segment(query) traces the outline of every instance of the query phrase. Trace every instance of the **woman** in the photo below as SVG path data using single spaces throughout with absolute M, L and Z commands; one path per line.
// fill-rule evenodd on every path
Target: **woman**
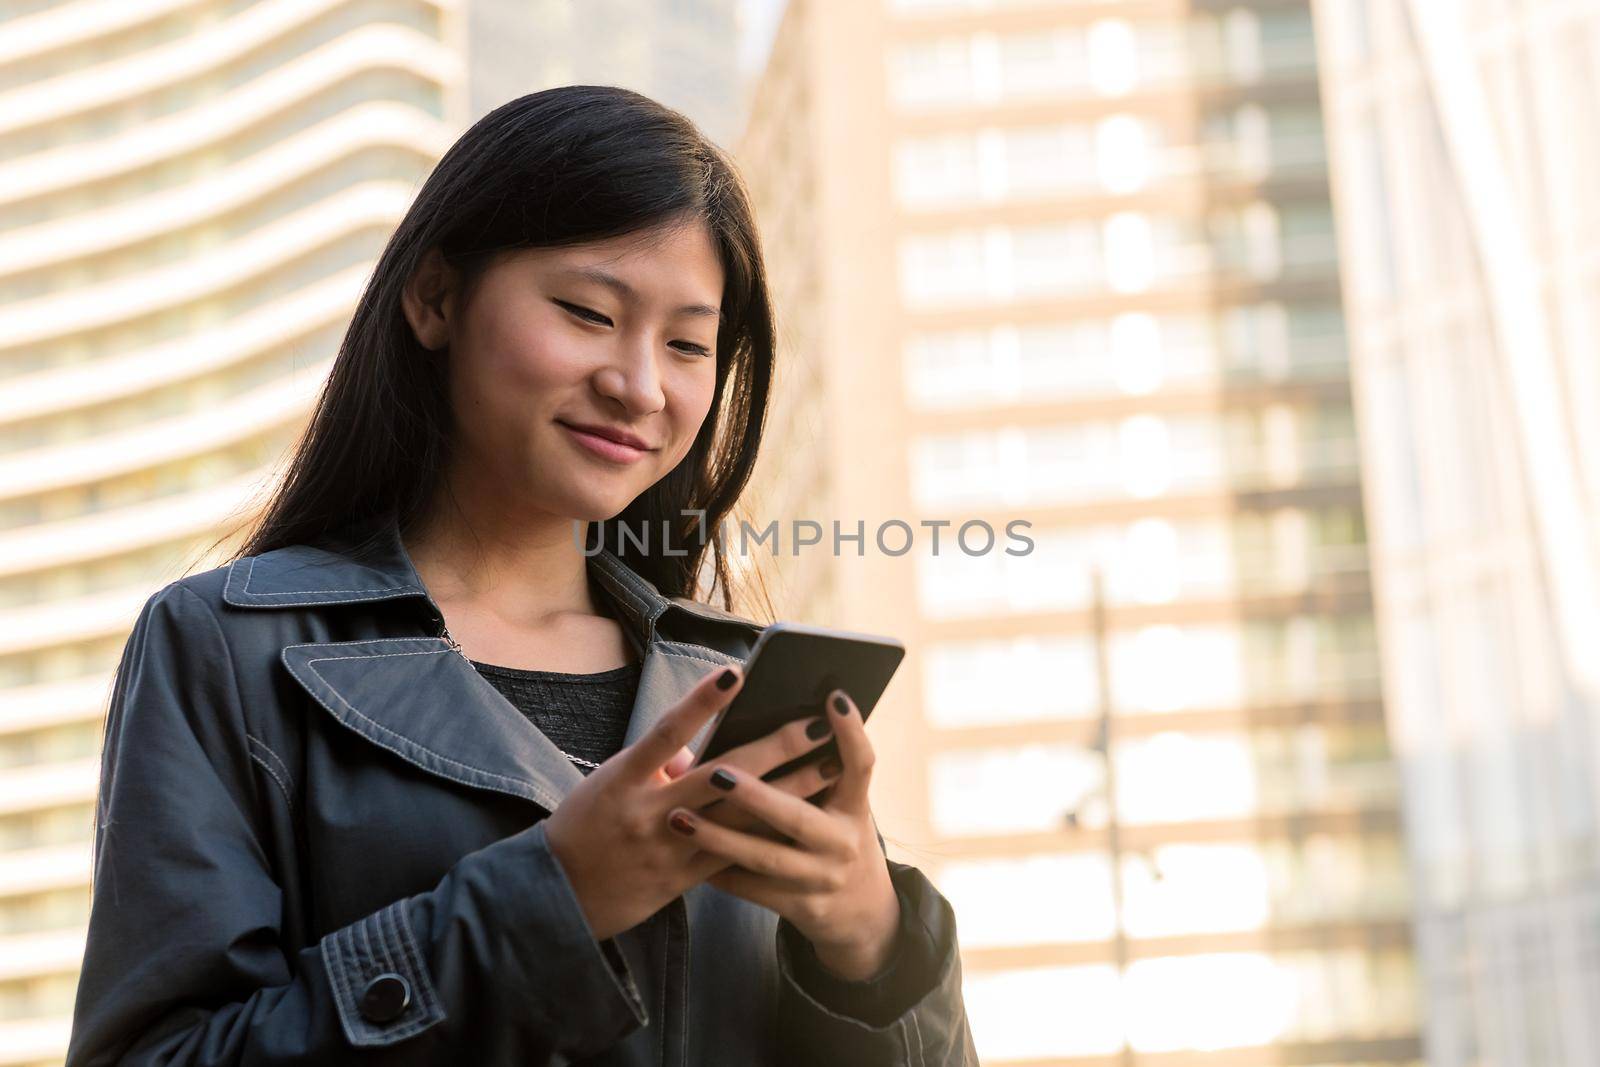
M 688 747 L 739 688 L 739 670 L 762 626 L 693 597 L 702 572 L 727 591 L 727 563 L 715 532 L 745 484 L 759 444 L 773 361 L 773 328 L 757 238 L 746 196 L 730 165 L 682 116 L 627 90 L 570 86 L 513 100 L 476 123 L 440 161 L 381 256 L 288 473 L 246 545 L 228 565 L 171 583 L 146 602 L 125 648 L 108 715 L 96 831 L 92 912 L 68 1064 L 202 1064 L 975 1064 L 961 993 L 954 915 L 917 868 L 887 861 L 866 800 L 873 753 L 849 694 L 835 693 L 830 708 L 697 768 Z M 840 758 L 767 782 L 761 776 L 832 736 Z

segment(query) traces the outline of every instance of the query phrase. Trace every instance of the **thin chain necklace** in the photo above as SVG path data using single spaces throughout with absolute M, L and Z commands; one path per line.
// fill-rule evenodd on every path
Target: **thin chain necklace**
M 441 636 L 446 641 L 450 648 L 462 657 L 476 673 L 476 668 L 450 633 L 447 626 L 441 619 L 442 632 Z M 566 758 L 580 765 L 594 769 L 598 768 L 600 764 L 569 753 L 556 746 L 552 740 L 551 744 Z

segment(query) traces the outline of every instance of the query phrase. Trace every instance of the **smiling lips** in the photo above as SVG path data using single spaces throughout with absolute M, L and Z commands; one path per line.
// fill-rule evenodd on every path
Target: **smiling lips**
M 615 462 L 628 463 L 643 458 L 654 450 L 635 435 L 615 428 L 595 425 L 581 425 L 562 422 L 562 426 L 567 429 L 575 440 L 596 455 Z

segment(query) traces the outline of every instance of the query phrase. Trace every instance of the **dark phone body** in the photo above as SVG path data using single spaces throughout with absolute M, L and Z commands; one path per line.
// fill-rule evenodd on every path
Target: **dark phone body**
M 894 638 L 837 630 L 793 622 L 777 622 L 764 629 L 746 662 L 744 685 L 710 728 L 710 737 L 698 750 L 697 765 L 703 764 L 739 746 L 761 738 L 795 719 L 831 714 L 824 701 L 835 687 L 847 692 L 866 720 L 905 656 L 905 646 Z M 767 781 L 838 752 L 836 739 L 830 741 L 763 775 Z

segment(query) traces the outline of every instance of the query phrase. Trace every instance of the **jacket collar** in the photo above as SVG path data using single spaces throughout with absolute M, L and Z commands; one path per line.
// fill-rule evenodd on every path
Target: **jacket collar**
M 425 600 L 437 624 L 443 617 L 426 589 L 402 541 L 397 518 L 391 510 L 371 520 L 353 524 L 330 534 L 314 545 L 295 545 L 235 561 L 230 567 L 222 599 L 237 607 L 284 608 L 345 604 L 413 597 Z M 682 596 L 667 597 L 607 548 L 586 557 L 590 572 L 617 604 L 640 644 L 648 644 L 662 615 L 673 607 L 703 619 L 759 626 L 749 620 Z
M 522 797 L 552 811 L 583 776 L 551 740 L 516 709 L 438 632 L 289 645 L 279 655 L 292 677 L 336 720 L 371 742 L 433 774 L 466 785 Z M 586 557 L 590 573 L 619 610 L 617 614 L 642 656 L 641 677 L 623 744 L 632 744 L 713 667 L 743 660 L 762 625 L 688 598 L 665 595 L 608 550 Z M 442 617 L 405 550 L 393 512 L 327 537 L 315 545 L 294 545 L 233 562 L 222 594 L 226 604 L 245 609 L 306 608 L 416 598 L 426 603 L 432 625 L 442 630 Z M 695 619 L 698 641 L 675 639 L 671 619 L 680 612 Z M 690 744 L 695 750 L 710 735 L 710 723 Z

